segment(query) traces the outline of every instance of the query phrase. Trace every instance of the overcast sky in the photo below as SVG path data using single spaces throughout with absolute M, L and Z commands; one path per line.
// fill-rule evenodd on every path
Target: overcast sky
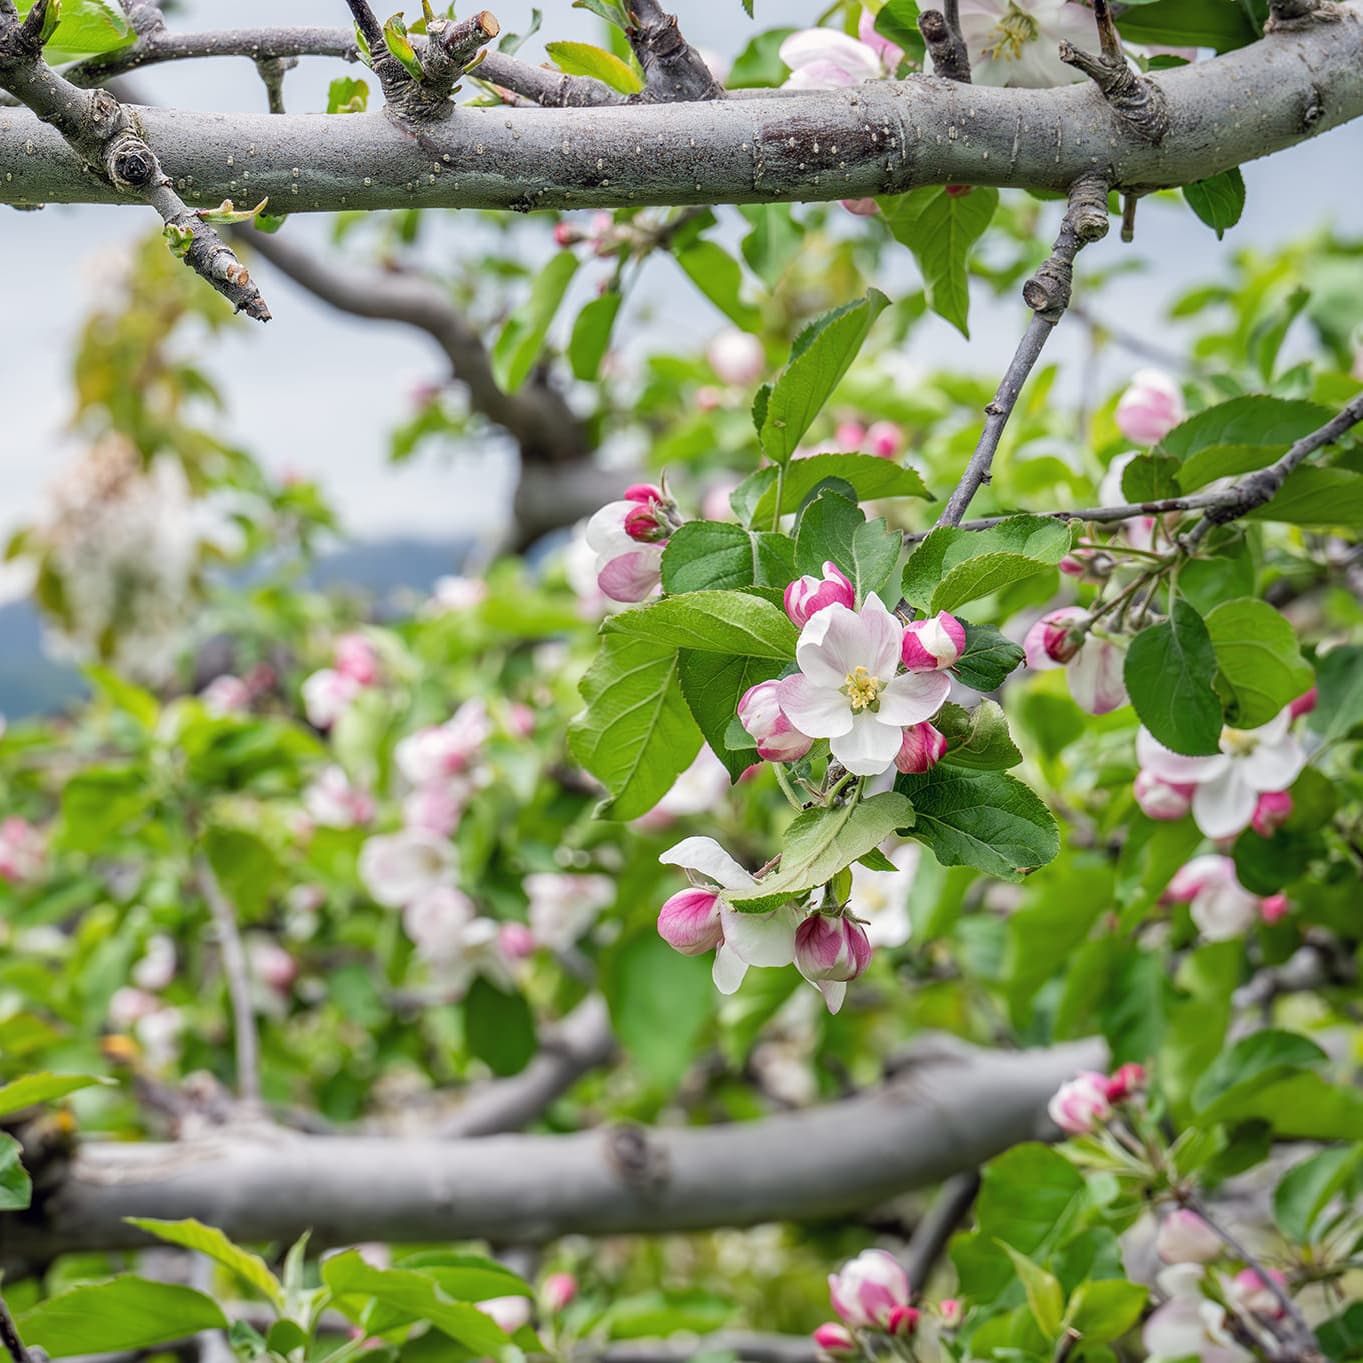
M 276 318 L 268 327 L 244 326 L 204 358 L 227 395 L 231 432 L 271 469 L 295 468 L 320 476 L 350 530 L 363 537 L 400 532 L 443 537 L 496 524 L 509 491 L 510 473 L 499 448 L 461 454 L 457 466 L 431 453 L 398 470 L 386 464 L 387 432 L 410 412 L 410 391 L 444 372 L 431 346 L 400 328 L 346 319 L 300 292 L 261 262 L 255 271 Z M 61 431 L 69 408 L 68 369 L 72 340 L 91 299 L 92 249 L 116 249 L 149 229 L 149 212 L 137 207 L 77 207 L 18 214 L 0 206 L 0 254 L 7 266 L 0 364 L 0 535 L 31 516 L 54 468 L 72 452 Z M 1099 248 L 1113 262 L 1132 251 L 1159 263 L 1159 275 L 1117 281 L 1104 295 L 1104 305 L 1129 328 L 1157 332 L 1168 298 L 1191 282 L 1213 276 L 1229 248 L 1276 245 L 1323 221 L 1363 234 L 1357 178 L 1345 169 L 1363 164 L 1363 123 L 1356 123 L 1287 153 L 1245 167 L 1248 201 L 1245 217 L 1221 245 L 1179 205 L 1143 204 L 1136 246 L 1123 247 L 1114 231 Z M 139 86 L 158 102 L 226 111 L 263 108 L 264 90 L 248 61 L 221 59 L 154 68 L 138 75 Z M 921 326 L 909 352 L 925 362 L 996 370 L 1012 351 L 1019 321 L 1017 309 L 976 304 L 970 346 L 943 322 Z M 343 0 L 192 0 L 174 23 L 185 28 L 276 23 L 340 24 L 346 15 Z M 643 276 L 655 306 L 666 290 L 667 345 L 702 343 L 724 320 L 664 261 Z M 735 0 L 689 0 L 679 7 L 691 41 L 731 56 L 754 30 Z M 327 83 L 346 66 L 308 58 L 287 78 L 286 99 L 291 111 L 323 109 Z M 538 41 L 520 54 L 540 60 L 544 37 L 593 39 L 598 21 L 563 0 L 539 0 L 546 17 Z M 765 22 L 803 23 L 824 7 L 821 0 L 757 0 Z M 506 31 L 524 31 L 530 0 L 501 0 L 493 7 Z M 1058 358 L 1075 353 L 1076 335 L 1062 327 L 1053 347 Z M 320 233 L 323 224 L 292 219 L 289 234 Z M 1106 376 L 1113 385 L 1121 380 L 1119 359 Z

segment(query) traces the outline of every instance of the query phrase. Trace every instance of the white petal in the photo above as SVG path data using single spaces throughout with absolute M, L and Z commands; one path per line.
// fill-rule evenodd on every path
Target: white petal
M 871 655 L 861 661 L 871 675 L 884 679 L 893 677 L 899 663 L 904 633 L 902 625 L 875 593 L 870 593 L 864 602 L 860 615 L 863 635 Z
M 1127 694 L 1123 678 L 1124 650 L 1103 639 L 1089 636 L 1080 650 L 1067 665 L 1067 680 L 1072 697 L 1081 708 L 1093 715 L 1105 714 L 1127 703 Z
M 1167 782 L 1178 784 L 1200 784 L 1214 779 L 1227 770 L 1229 759 L 1223 754 L 1204 756 L 1191 756 L 1175 753 L 1157 741 L 1143 725 L 1136 738 L 1136 753 L 1140 767 Z
M 791 905 L 766 913 L 741 913 L 725 905 L 720 909 L 725 941 L 721 948 L 739 956 L 746 964 L 768 967 L 782 966 L 794 962 L 794 938 L 801 914 Z
M 851 774 L 861 776 L 875 776 L 888 769 L 898 752 L 902 742 L 902 727 L 882 722 L 879 716 L 866 712 L 853 716 L 850 732 L 832 737 L 830 744 L 832 753 Z
M 829 737 L 848 732 L 852 725 L 852 711 L 848 698 L 835 688 L 820 686 L 805 675 L 793 675 L 780 682 L 777 695 L 780 707 L 790 721 L 800 732 L 812 737 Z M 830 606 L 823 614 L 836 608 Z
M 603 559 L 636 549 L 638 545 L 625 530 L 625 518 L 637 505 L 628 501 L 618 501 L 607 504 L 594 513 L 587 524 L 585 535 L 588 545 Z
M 1251 821 L 1257 802 L 1257 792 L 1244 780 L 1238 763 L 1232 763 L 1221 775 L 1198 786 L 1193 795 L 1192 810 L 1196 826 L 1208 837 L 1218 839 L 1229 837 L 1242 831 Z
M 846 981 L 819 981 L 814 983 L 823 996 L 829 1014 L 837 1014 L 843 1004 L 847 989 Z
M 832 28 L 812 28 L 795 32 L 785 39 L 778 50 L 781 60 L 793 70 L 819 62 L 830 62 L 858 80 L 876 79 L 885 74 L 880 59 L 873 49 L 846 34 Z
M 847 676 L 858 666 L 866 666 L 868 650 L 865 632 L 858 616 L 845 606 L 835 603 L 815 613 L 804 626 L 796 647 L 796 657 L 802 673 L 815 685 L 836 690 L 845 684 Z
M 1238 763 L 1244 780 L 1253 790 L 1261 792 L 1285 790 L 1294 783 L 1306 764 L 1306 755 L 1297 739 L 1290 734 L 1285 734 L 1276 742 L 1262 743 Z
M 1289 733 L 1292 717 L 1289 705 L 1280 711 L 1276 716 L 1265 724 L 1256 729 L 1251 731 L 1259 740 L 1261 745 L 1270 745 L 1278 743 Z
M 659 860 L 662 864 L 679 866 L 702 873 L 724 889 L 749 888 L 755 884 L 753 877 L 712 837 L 694 836 L 683 840 L 660 855 Z
M 737 991 L 748 969 L 747 963 L 734 952 L 721 943 L 716 950 L 712 971 L 712 979 L 717 990 L 722 994 L 729 995 Z
M 896 677 L 879 693 L 879 708 L 877 716 L 881 722 L 901 727 L 919 723 L 934 716 L 950 694 L 950 681 L 944 671 L 933 672 L 907 673 Z

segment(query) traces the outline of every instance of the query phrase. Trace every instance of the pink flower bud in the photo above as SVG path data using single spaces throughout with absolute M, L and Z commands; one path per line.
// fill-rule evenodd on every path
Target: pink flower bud
M 1312 686 L 1308 691 L 1291 702 L 1288 708 L 1291 718 L 1295 719 L 1314 710 L 1318 702 L 1318 690 L 1317 686 Z
M 955 1329 L 962 1321 L 964 1314 L 963 1303 L 957 1298 L 946 1298 L 939 1301 L 938 1308 L 944 1328 Z
M 822 1352 L 836 1358 L 855 1356 L 858 1352 L 856 1343 L 846 1327 L 836 1322 L 826 1322 L 815 1329 L 811 1337 Z
M 974 186 L 962 184 L 949 184 L 944 187 L 946 195 L 953 198 L 959 198 L 970 194 Z
M 498 943 L 506 957 L 511 960 L 523 960 L 532 955 L 537 947 L 533 932 L 526 924 L 512 921 L 502 923 L 498 931 Z
M 246 946 L 250 971 L 253 977 L 269 988 L 281 993 L 288 990 L 298 975 L 298 965 L 291 954 L 270 938 L 255 937 L 248 939 Z
M 1167 821 L 1180 819 L 1189 812 L 1195 787 L 1191 785 L 1168 782 L 1143 769 L 1138 773 L 1134 783 L 1135 798 L 1143 813 L 1152 820 Z
M 966 640 L 964 627 L 955 617 L 944 611 L 936 616 L 912 622 L 905 626 L 901 648 L 901 657 L 905 667 L 914 672 L 941 670 L 953 666 L 965 650 Z
M 918 724 L 905 727 L 901 747 L 895 759 L 895 767 L 904 774 L 920 774 L 931 770 L 944 755 L 947 749 L 947 738 L 929 722 L 925 721 Z
M 1221 1256 L 1223 1249 L 1220 1239 L 1204 1219 L 1187 1209 L 1178 1209 L 1171 1212 L 1161 1223 L 1155 1241 L 1156 1252 L 1165 1263 L 1207 1263 Z
M 736 329 L 729 329 L 718 334 L 706 349 L 706 357 L 712 369 L 721 381 L 731 386 L 744 387 L 756 381 L 766 369 L 766 356 L 761 342 L 754 336 Z
M 231 675 L 222 675 L 210 681 L 201 693 L 201 699 L 206 709 L 213 715 L 222 716 L 249 711 L 252 699 L 252 689 L 245 680 Z
M 1144 1066 L 1135 1062 L 1129 1062 L 1119 1067 L 1106 1081 L 1106 1097 L 1110 1103 L 1115 1104 L 1122 1102 L 1144 1091 L 1148 1082 L 1148 1075 Z
M 1285 791 L 1260 793 L 1252 818 L 1251 825 L 1254 831 L 1262 837 L 1269 837 L 1288 820 L 1293 810 L 1293 801 L 1291 795 Z
M 1115 411 L 1115 422 L 1124 437 L 1140 445 L 1155 445 L 1186 418 L 1187 412 L 1181 389 L 1176 381 L 1168 374 L 1156 369 L 1142 369 L 1134 374 L 1130 384 L 1120 398 Z
M 842 207 L 848 212 L 856 216 L 865 217 L 874 216 L 879 213 L 879 207 L 877 201 L 873 198 L 857 198 L 839 200 Z
M 1262 921 L 1268 924 L 1276 923 L 1289 914 L 1292 907 L 1285 894 L 1277 893 L 1262 900 L 1260 904 L 1260 914 Z
M 757 751 L 764 760 L 778 762 L 794 761 L 806 755 L 812 746 L 813 740 L 794 727 L 781 709 L 778 700 L 779 682 L 771 680 L 753 685 L 739 701 L 737 711 L 741 724 L 757 742 Z
M 561 247 L 569 247 L 579 240 L 579 235 L 574 226 L 567 222 L 561 222 L 555 225 L 553 236 L 557 245 Z
M 1286 1314 L 1284 1307 L 1266 1281 L 1255 1269 L 1245 1268 L 1235 1275 L 1229 1286 L 1228 1295 L 1241 1306 L 1255 1315 L 1271 1320 L 1283 1318 Z M 1279 1271 L 1270 1269 L 1267 1274 L 1281 1289 L 1287 1285 L 1286 1276 Z
M 647 505 L 640 504 L 626 514 L 624 524 L 625 532 L 631 539 L 641 543 L 652 543 L 666 540 L 671 530 L 660 518 L 655 504 Z
M 697 408 L 703 412 L 710 412 L 716 410 L 723 405 L 724 398 L 722 390 L 712 385 L 703 385 L 695 391 L 695 403 Z
M 867 434 L 866 427 L 860 422 L 853 420 L 846 420 L 839 423 L 836 428 L 834 437 L 835 443 L 839 449 L 847 451 L 861 451 Z
M 551 1315 L 559 1313 L 576 1297 L 578 1290 L 578 1283 L 574 1275 L 564 1272 L 548 1275 L 541 1287 L 541 1302 L 544 1310 Z
M 626 488 L 623 495 L 623 500 L 643 504 L 661 503 L 666 500 L 661 489 L 655 485 L 645 484 L 633 484 Z
M 816 912 L 805 919 L 795 933 L 795 961 L 801 973 L 812 981 L 849 982 L 864 972 L 871 958 L 871 948 L 865 932 L 861 925 L 849 917 Z
M 1064 555 L 1058 565 L 1061 572 L 1067 575 L 1078 578 L 1083 576 L 1087 570 L 1087 566 L 1084 560 L 1073 555 Z
M 877 457 L 888 459 L 896 458 L 904 447 L 905 437 L 902 428 L 895 423 L 887 420 L 881 420 L 873 423 L 866 432 L 866 450 Z
M 784 601 L 786 612 L 796 626 L 802 628 L 815 613 L 831 605 L 840 604 L 851 610 L 855 603 L 855 591 L 851 582 L 830 560 L 823 564 L 823 579 L 806 575 L 789 584 L 785 590 Z
M 719 896 L 716 892 L 692 886 L 672 896 L 663 904 L 658 917 L 658 930 L 661 937 L 679 953 L 690 956 L 699 955 L 718 946 L 723 937 Z
M 1047 1110 L 1051 1118 L 1060 1129 L 1070 1135 L 1084 1135 L 1095 1131 L 1111 1117 L 1112 1109 L 1107 1097 L 1107 1076 L 1094 1072 L 1083 1072 L 1074 1079 L 1062 1085 L 1049 1102 Z
M 379 656 L 371 643 L 362 634 L 350 633 L 337 638 L 334 648 L 335 668 L 342 675 L 362 686 L 372 686 L 378 679 L 380 671 Z
M 533 735 L 535 727 L 535 714 L 531 707 L 521 702 L 513 702 L 508 709 L 505 722 L 507 731 L 511 736 L 521 739 L 528 739 Z
M 908 1307 L 911 1291 L 908 1277 L 896 1259 L 884 1250 L 868 1249 L 844 1265 L 838 1273 L 829 1276 L 830 1299 L 837 1314 L 852 1329 L 887 1329 L 892 1310 Z
M 919 1311 L 911 1306 L 896 1306 L 890 1309 L 886 1323 L 886 1330 L 890 1335 L 900 1338 L 907 1338 L 916 1332 L 920 1316 Z
M 1023 642 L 1025 658 L 1028 666 L 1039 670 L 1067 663 L 1076 656 L 1083 644 L 1083 637 L 1076 628 L 1089 618 L 1086 612 L 1078 608 L 1065 608 L 1046 614 L 1028 630 Z

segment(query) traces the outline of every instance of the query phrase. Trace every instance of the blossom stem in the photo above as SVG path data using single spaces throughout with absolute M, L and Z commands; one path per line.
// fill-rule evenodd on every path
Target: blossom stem
M 784 764 L 778 763 L 772 763 L 778 783 L 790 804 L 799 812 L 803 812 L 806 807 L 806 803 L 800 800 L 790 781 L 789 775 L 784 768 Z

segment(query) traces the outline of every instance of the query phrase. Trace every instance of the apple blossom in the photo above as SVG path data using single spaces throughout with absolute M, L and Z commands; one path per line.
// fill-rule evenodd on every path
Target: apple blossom
M 785 89 L 833 89 L 855 86 L 869 80 L 883 80 L 890 74 L 877 49 L 838 30 L 827 28 L 813 28 L 794 32 L 783 41 L 778 50 L 780 58 L 792 71 L 784 84 Z
M 905 58 L 905 54 L 902 48 L 878 32 L 875 25 L 876 16 L 863 5 L 858 24 L 858 40 L 876 53 L 885 69 L 887 75 L 894 75 Z
M 1095 631 L 1088 612 L 1078 607 L 1066 607 L 1049 612 L 1031 626 L 1024 638 L 1023 645 L 1027 665 L 1035 670 L 1048 670 L 1064 665 L 1071 695 L 1080 708 L 1094 715 L 1104 714 L 1127 703 L 1128 698 L 1123 677 L 1125 642 Z
M 1021 87 L 1045 87 L 1071 83 L 1084 77 L 1059 59 L 1058 50 L 1062 40 L 1081 48 L 1093 47 L 1093 13 L 1081 4 L 1060 0 L 1026 0 L 1022 5 L 1011 0 L 959 0 L 959 27 L 971 57 L 971 78 L 976 84 Z
M 403 908 L 435 889 L 448 886 L 453 880 L 457 864 L 455 849 L 446 839 L 424 830 L 408 828 L 397 833 L 372 837 L 363 844 L 359 858 L 359 874 L 368 892 L 376 902 L 387 907 Z
M 750 333 L 732 327 L 717 334 L 706 349 L 706 358 L 717 377 L 726 384 L 737 387 L 747 387 L 760 378 L 766 367 L 766 356 L 761 341 Z
M 856 920 L 846 915 L 831 915 L 816 911 L 801 923 L 795 934 L 795 964 L 803 976 L 817 987 L 823 995 L 830 1013 L 838 1013 L 845 996 L 846 983 L 862 974 L 868 966 L 872 952 L 865 930 Z
M 1281 892 L 1264 898 L 1260 902 L 1259 909 L 1261 920 L 1267 924 L 1276 923 L 1289 914 L 1291 910 L 1291 906 L 1286 896 Z
M 832 561 L 826 561 L 823 565 L 821 579 L 810 575 L 801 576 L 787 586 L 784 593 L 784 606 L 789 617 L 797 627 L 803 627 L 813 615 L 831 605 L 839 604 L 850 609 L 855 606 L 855 590 L 852 583 Z
M 1107 1095 L 1107 1077 L 1097 1072 L 1084 1072 L 1060 1086 L 1048 1103 L 1047 1112 L 1060 1129 L 1070 1135 L 1090 1134 L 1104 1124 L 1113 1114 Z
M 938 1304 L 938 1310 L 944 1327 L 948 1329 L 954 1329 L 959 1326 L 964 1316 L 964 1308 L 962 1302 L 955 1298 L 944 1298 Z
M 1228 1295 L 1231 1300 L 1253 1314 L 1270 1320 L 1283 1318 L 1286 1314 L 1280 1293 L 1287 1283 L 1286 1275 L 1277 1270 L 1267 1270 L 1268 1278 L 1277 1285 L 1278 1291 L 1254 1268 L 1245 1268 L 1236 1274 L 1228 1285 Z
M 871 947 L 895 948 L 909 941 L 912 932 L 907 903 L 921 860 L 921 845 L 912 841 L 881 848 L 897 869 L 891 872 L 876 871 L 858 862 L 851 866 L 850 906 L 863 926 Z
M 772 967 L 791 964 L 795 958 L 795 938 L 799 915 L 794 907 L 788 904 L 767 913 L 740 913 L 719 899 L 720 932 L 713 969 L 713 981 L 721 993 L 732 994 L 737 990 L 749 966 Z M 706 837 L 689 837 L 660 855 L 661 864 L 679 866 L 691 873 L 694 887 L 713 894 L 716 890 L 753 890 L 760 884 L 713 839 Z M 704 926 L 707 909 L 698 899 L 688 906 L 694 934 L 711 930 Z M 685 940 L 681 924 L 674 925 L 675 914 L 669 916 L 668 929 Z M 659 931 L 669 940 L 660 914 Z
M 964 626 L 953 616 L 943 610 L 935 616 L 911 622 L 904 627 L 901 656 L 904 666 L 911 671 L 930 671 L 953 667 L 967 647 Z
M 782 710 L 803 733 L 830 739 L 831 752 L 853 776 L 879 775 L 893 764 L 903 742 L 902 728 L 932 718 L 949 695 L 950 682 L 943 672 L 897 674 L 904 629 L 873 592 L 858 613 L 836 603 L 816 612 L 804 626 L 795 650 L 800 672 L 781 681 L 778 694 Z
M 1260 898 L 1247 890 L 1239 883 L 1232 858 L 1217 854 L 1206 854 L 1194 858 L 1175 873 L 1163 897 L 1166 902 L 1189 904 L 1192 920 L 1206 941 L 1227 941 L 1240 937 L 1250 930 L 1260 918 Z
M 1219 755 L 1189 756 L 1176 753 L 1161 745 L 1143 725 L 1136 739 L 1136 753 L 1141 769 L 1168 783 L 1193 785 L 1192 814 L 1199 829 L 1209 838 L 1220 839 L 1235 835 L 1251 824 L 1261 793 L 1283 791 L 1292 785 L 1306 764 L 1306 756 L 1297 739 L 1290 733 L 1291 711 L 1287 707 L 1265 725 L 1250 730 L 1222 729 Z
M 338 672 L 365 687 L 374 685 L 378 681 L 380 673 L 380 659 L 373 645 L 364 635 L 352 632 L 339 637 L 334 643 L 334 666 Z
M 518 1296 L 498 1297 L 474 1303 L 477 1308 L 492 1319 L 506 1334 L 513 1335 L 529 1323 L 531 1315 L 531 1304 L 528 1298 Z
M 909 1307 L 911 1292 L 909 1280 L 903 1268 L 892 1255 L 881 1249 L 868 1249 L 842 1266 L 838 1273 L 829 1275 L 829 1288 L 832 1305 L 845 1324 L 853 1329 L 887 1330 L 892 1312 Z
M 1187 411 L 1182 392 L 1176 380 L 1162 370 L 1147 368 L 1133 374 L 1130 384 L 1120 397 L 1114 415 L 1115 422 L 1124 437 L 1140 445 L 1148 446 L 1158 444 L 1174 428 L 1186 419 Z
M 1168 1299 L 1154 1310 L 1143 1325 L 1142 1339 L 1150 1363 L 1168 1363 L 1192 1357 L 1203 1363 L 1246 1363 L 1254 1356 L 1239 1347 L 1226 1327 L 1226 1308 L 1206 1298 L 1202 1290 L 1203 1269 L 1197 1263 L 1179 1263 L 1162 1270 L 1156 1280 Z
M 1136 1062 L 1126 1062 L 1106 1079 L 1106 1096 L 1109 1102 L 1115 1105 L 1133 1098 L 1145 1090 L 1148 1082 L 1148 1075 L 1144 1066 Z
M 835 1322 L 827 1322 L 817 1327 L 812 1333 L 812 1339 L 822 1352 L 835 1358 L 855 1356 L 858 1350 L 855 1340 L 845 1326 Z
M 756 741 L 756 751 L 765 761 L 792 762 L 806 755 L 812 746 L 813 740 L 796 729 L 781 709 L 778 698 L 779 684 L 775 679 L 758 683 L 747 690 L 738 703 L 737 714 L 744 728 Z
M 551 1315 L 560 1313 L 569 1305 L 578 1293 L 578 1281 L 572 1273 L 558 1272 L 547 1276 L 541 1286 L 540 1293 L 540 1300 L 543 1311 Z
M 401 740 L 395 747 L 394 759 L 400 772 L 414 786 L 421 787 L 440 783 L 464 771 L 474 762 L 493 729 L 484 700 L 476 697 L 463 703 L 451 718 L 443 724 L 426 728 Z
M 224 674 L 214 678 L 201 690 L 200 699 L 209 713 L 219 717 L 249 711 L 252 699 L 252 689 L 246 681 L 233 675 Z
M 472 782 L 456 776 L 445 782 L 420 786 L 407 794 L 402 803 L 403 822 L 406 827 L 425 831 L 442 838 L 449 838 L 456 829 L 473 790 Z
M 638 602 L 651 594 L 661 582 L 661 561 L 667 535 L 676 528 L 675 507 L 659 488 L 648 485 L 636 485 L 627 489 L 623 499 L 603 506 L 589 520 L 586 533 L 587 542 L 596 555 L 597 582 L 602 592 L 613 601 Z
M 1204 1219 L 1190 1210 L 1180 1208 L 1172 1211 L 1161 1222 L 1155 1241 L 1156 1252 L 1165 1263 L 1207 1263 L 1221 1256 L 1224 1251 L 1221 1240 Z
M 504 723 L 507 733 L 516 738 L 525 739 L 532 737 L 536 726 L 535 711 L 529 706 L 520 702 L 513 702 L 507 709 Z
M 877 420 L 865 432 L 865 447 L 868 453 L 884 459 L 895 459 L 904 448 L 905 436 L 902 428 L 896 423 L 886 420 Z
M 1146 816 L 1156 821 L 1168 821 L 1180 819 L 1190 811 L 1195 788 L 1192 784 L 1166 782 L 1149 771 L 1140 770 L 1134 781 L 1134 794 L 1137 803 Z
M 371 795 L 362 787 L 352 784 L 342 768 L 332 765 L 324 769 L 303 792 L 303 806 L 314 823 L 322 826 L 338 828 L 350 828 L 370 822 L 375 815 L 375 804 Z
M 148 939 L 143 956 L 132 969 L 131 976 L 133 982 L 140 990 L 153 991 L 165 989 L 176 976 L 177 955 L 174 940 L 164 933 L 157 933 Z
M 404 929 L 422 957 L 435 962 L 445 962 L 459 955 L 462 948 L 466 930 L 477 915 L 476 905 L 465 893 L 450 885 L 438 885 L 418 896 L 404 907 L 402 917 Z
M 880 211 L 879 204 L 875 198 L 854 198 L 839 200 L 840 205 L 849 213 L 855 216 L 862 217 L 876 216 Z
M 300 968 L 293 956 L 273 939 L 263 935 L 253 934 L 247 938 L 245 945 L 248 965 L 251 976 L 269 989 L 282 993 L 287 991 L 297 977 Z
M 609 877 L 597 874 L 571 874 L 556 872 L 537 872 L 526 876 L 522 883 L 529 900 L 529 924 L 537 944 L 556 951 L 566 951 L 592 926 L 601 910 L 615 900 L 615 883 Z
M 22 817 L 8 816 L 0 824 L 0 878 L 15 884 L 35 879 L 42 872 L 45 855 L 45 838 L 37 827 Z
M 432 595 L 427 606 L 428 613 L 435 614 L 464 611 L 474 609 L 488 597 L 487 583 L 478 578 L 455 575 L 446 575 L 438 578 L 434 584 Z
M 1286 791 L 1260 793 L 1251 821 L 1251 826 L 1256 833 L 1263 837 L 1271 837 L 1291 816 L 1293 808 L 1292 796 Z
M 905 774 L 922 774 L 932 769 L 945 754 L 948 744 L 946 737 L 929 722 L 924 721 L 917 724 L 904 727 L 900 749 L 893 762 L 899 771 Z
M 312 674 L 302 682 L 301 693 L 308 722 L 319 730 L 327 730 L 337 722 L 364 688 L 361 683 L 335 669 L 325 667 Z
M 536 945 L 534 935 L 528 925 L 515 921 L 502 923 L 499 928 L 498 941 L 502 951 L 508 959 L 514 961 L 526 959 L 535 953 Z

